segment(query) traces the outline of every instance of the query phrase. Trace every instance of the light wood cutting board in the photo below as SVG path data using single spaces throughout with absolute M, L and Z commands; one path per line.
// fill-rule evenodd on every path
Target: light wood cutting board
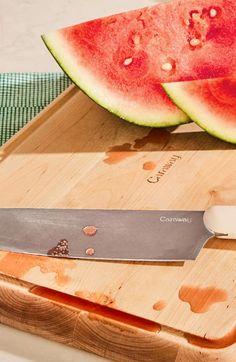
M 202 250 L 197 260 L 183 263 L 131 263 L 79 261 L 44 258 L 0 252 L 0 321 L 7 324 L 99 354 L 118 361 L 212 361 L 218 359 L 222 361 L 236 361 L 236 329 L 235 325 L 236 307 L 236 242 L 232 240 L 220 241 L 212 238 Z M 1 149 L 0 176 L 0 207 L 41 207 L 157 209 L 205 209 L 214 204 L 236 204 L 236 147 L 211 137 L 192 123 L 177 128 L 155 130 L 134 125 L 121 120 L 100 107 L 75 87 L 71 86 Z

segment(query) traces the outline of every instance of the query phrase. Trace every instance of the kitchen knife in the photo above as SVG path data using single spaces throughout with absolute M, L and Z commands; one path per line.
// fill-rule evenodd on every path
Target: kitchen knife
M 4 208 L 0 209 L 0 250 L 46 256 L 98 260 L 155 261 L 175 261 L 194 260 L 208 239 L 214 237 L 236 239 L 236 206 L 214 206 L 205 211 L 131 210 L 83 209 L 42 209 Z

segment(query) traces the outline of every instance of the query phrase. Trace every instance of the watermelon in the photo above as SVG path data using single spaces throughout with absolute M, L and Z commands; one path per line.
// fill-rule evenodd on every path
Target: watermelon
M 179 82 L 163 84 L 163 86 L 167 92 L 179 107 L 185 111 L 197 124 L 209 133 L 221 139 L 232 143 L 236 143 L 236 78 L 220 78 L 218 79 L 203 80 L 184 82 Z
M 169 3 L 156 5 L 90 21 L 80 24 L 57 30 L 43 36 L 44 41 L 54 57 L 72 80 L 86 93 L 99 104 L 128 121 L 143 125 L 155 127 L 175 125 L 189 121 L 185 113 L 178 109 L 168 97 L 161 86 L 160 82 L 171 82 L 203 78 L 224 77 L 236 71 L 235 41 L 236 37 L 235 0 L 180 0 Z

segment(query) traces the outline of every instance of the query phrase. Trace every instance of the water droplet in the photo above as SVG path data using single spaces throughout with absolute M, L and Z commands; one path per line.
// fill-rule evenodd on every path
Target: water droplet
M 98 229 L 94 226 L 90 225 L 86 226 L 83 228 L 84 235 L 85 234 L 87 236 L 94 236 L 96 234 L 97 230 Z
M 88 250 L 87 248 L 85 252 L 86 254 L 86 255 L 90 256 L 94 255 L 95 251 L 93 248 L 88 248 Z

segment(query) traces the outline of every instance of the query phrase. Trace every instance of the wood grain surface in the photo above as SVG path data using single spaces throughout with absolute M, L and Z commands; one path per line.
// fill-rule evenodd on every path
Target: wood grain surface
M 223 240 L 211 239 L 202 250 L 197 260 L 183 263 L 123 263 L 78 261 L 53 259 L 0 252 L 0 269 L 3 279 L 2 290 L 4 294 L 6 279 L 8 298 L 3 297 L 1 303 L 1 322 L 48 336 L 39 321 L 25 314 L 18 322 L 16 316 L 9 312 L 14 308 L 14 298 L 20 295 L 17 304 L 25 303 L 22 295 L 30 296 L 31 303 L 35 300 L 35 312 L 42 298 L 46 305 L 42 312 L 49 317 L 51 305 L 57 306 L 58 313 L 69 318 L 61 328 L 60 337 L 52 327 L 50 338 L 91 350 L 101 355 L 106 351 L 107 357 L 117 360 L 137 360 L 184 361 L 183 357 L 195 361 L 201 352 L 207 362 L 219 357 L 223 361 L 235 360 L 236 268 L 236 244 L 234 240 Z M 119 119 L 98 106 L 76 88 L 72 86 L 29 124 L 1 149 L 0 178 L 1 190 L 0 207 L 59 207 L 153 209 L 204 209 L 214 204 L 236 204 L 236 154 L 234 146 L 213 138 L 193 124 L 170 129 L 155 130 L 130 124 Z M 87 310 L 75 317 L 68 294 L 74 300 L 88 301 L 95 306 L 93 328 L 98 327 L 96 338 L 87 332 L 72 335 L 73 343 L 67 341 L 69 331 L 75 331 L 74 318 L 77 325 L 90 325 L 91 319 Z M 28 284 L 21 289 L 4 276 L 10 276 L 45 288 L 37 294 L 30 293 Z M 135 322 L 153 325 L 156 329 L 152 330 L 141 327 Z M 104 332 L 109 341 L 102 342 L 100 336 Z M 117 323 L 125 326 L 121 333 Z
M 81 349 L 85 350 L 116 361 L 159 361 L 163 362 L 174 361 L 234 361 L 235 350 L 230 337 L 223 347 L 220 341 L 211 342 L 164 327 L 160 328 L 159 324 L 140 318 L 133 317 L 124 313 L 113 314 L 109 312 L 109 308 L 96 306 L 90 302 L 42 287 L 36 287 L 30 283 L 19 281 L 9 277 L 1 276 L 0 281 L 0 322 L 31 333 L 37 334 L 45 338 L 53 340 Z

